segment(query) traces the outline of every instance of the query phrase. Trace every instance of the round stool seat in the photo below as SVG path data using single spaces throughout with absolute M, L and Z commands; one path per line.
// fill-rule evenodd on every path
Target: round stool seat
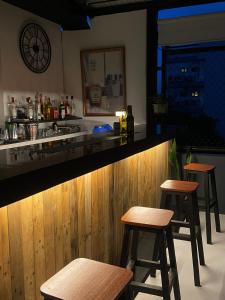
M 174 212 L 170 210 L 168 210 L 152 208 L 136 206 L 129 209 L 121 218 L 122 223 L 135 226 L 142 227 L 146 227 L 159 229 L 168 226 L 173 216 Z
M 85 300 L 106 300 L 104 299 L 112 300 L 117 298 L 125 288 L 131 280 L 133 275 L 132 271 L 119 267 L 83 258 L 78 258 L 71 262 L 43 284 L 41 287 L 41 293 L 45 299 Z
M 199 186 L 199 183 L 195 182 L 186 181 L 174 180 L 167 180 L 160 186 L 162 190 L 164 190 L 172 192 L 190 193 L 192 193 L 196 191 Z
M 198 172 L 202 172 L 207 173 L 213 171 L 215 168 L 215 166 L 213 165 L 198 163 L 190 163 L 184 166 L 185 171 L 186 170 Z

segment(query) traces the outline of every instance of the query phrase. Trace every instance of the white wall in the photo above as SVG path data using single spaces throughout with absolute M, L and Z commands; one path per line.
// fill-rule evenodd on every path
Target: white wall
M 194 43 L 213 41 L 221 40 L 225 40 L 225 12 L 219 13 L 207 14 L 196 16 L 184 17 L 159 21 L 159 45 L 178 45 Z
M 126 79 L 127 103 L 133 105 L 133 113 L 135 118 L 135 122 L 140 123 L 144 123 L 146 120 L 145 114 L 146 92 L 146 15 L 145 11 L 134 11 L 136 12 L 123 13 L 112 15 L 97 17 L 92 20 L 92 30 L 86 30 L 67 32 L 63 32 L 64 81 L 65 79 L 65 94 L 74 95 L 76 100 L 78 115 L 82 115 L 83 114 L 80 57 L 80 50 L 110 47 L 125 46 L 126 55 L 126 60 L 125 64 L 126 68 Z M 112 123 L 119 118 L 107 117 L 87 117 L 87 119 L 97 119 L 108 123 L 109 121 Z
M 46 20 L 2 1 L 0 1 L 0 126 L 3 121 L 3 98 L 12 93 L 20 95 L 28 93 L 34 94 L 37 91 L 41 91 L 44 93 L 63 93 L 63 77 L 62 58 L 61 33 L 57 24 Z M 42 74 L 36 74 L 30 71 L 25 65 L 20 55 L 19 46 L 19 33 L 24 24 L 25 24 L 31 21 L 40 24 L 46 31 L 49 37 L 52 49 L 52 56 L 51 63 L 47 71 Z

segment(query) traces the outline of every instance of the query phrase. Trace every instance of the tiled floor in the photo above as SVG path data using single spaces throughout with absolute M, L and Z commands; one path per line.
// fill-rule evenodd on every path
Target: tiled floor
M 193 281 L 193 276 L 191 252 L 191 248 L 189 242 L 175 240 L 175 247 L 178 267 L 181 295 L 182 300 L 225 300 L 225 215 L 221 215 L 221 225 L 222 233 L 216 233 L 215 228 L 213 214 L 212 216 L 213 224 L 212 233 L 213 241 L 213 245 L 206 245 L 204 212 L 201 212 L 201 218 L 203 242 L 205 256 L 206 266 L 200 266 L 201 287 L 195 287 Z M 135 299 L 136 300 L 157 300 L 163 298 L 145 294 L 139 293 Z M 160 274 L 157 270 L 157 278 L 153 278 L 147 280 L 148 283 L 160 283 Z M 174 299 L 172 290 L 171 296 L 172 295 L 171 299 Z

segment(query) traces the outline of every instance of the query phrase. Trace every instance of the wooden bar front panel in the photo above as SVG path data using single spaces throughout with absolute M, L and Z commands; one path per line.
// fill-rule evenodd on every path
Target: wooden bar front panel
M 90 258 L 109 263 L 118 264 L 121 250 L 122 228 L 120 218 L 125 211 L 132 206 L 137 205 L 153 207 L 158 207 L 160 198 L 160 184 L 167 179 L 168 171 L 168 142 L 140 153 L 44 191 L 10 205 L 0 208 L 0 299 L 26 300 L 43 299 L 40 295 L 40 285 L 73 259 L 79 257 Z

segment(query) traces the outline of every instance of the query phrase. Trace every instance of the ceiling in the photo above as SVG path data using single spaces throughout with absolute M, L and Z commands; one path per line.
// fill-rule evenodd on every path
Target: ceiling
M 225 0 L 56 0 L 52 1 L 40 0 L 2 0 L 4 1 L 26 10 L 35 14 L 61 25 L 64 30 L 72 30 L 85 29 L 89 28 L 87 20 L 87 15 L 92 18 L 95 16 L 104 15 L 142 9 L 149 8 L 153 5 L 160 9 L 179 7 L 212 2 L 221 2 Z

